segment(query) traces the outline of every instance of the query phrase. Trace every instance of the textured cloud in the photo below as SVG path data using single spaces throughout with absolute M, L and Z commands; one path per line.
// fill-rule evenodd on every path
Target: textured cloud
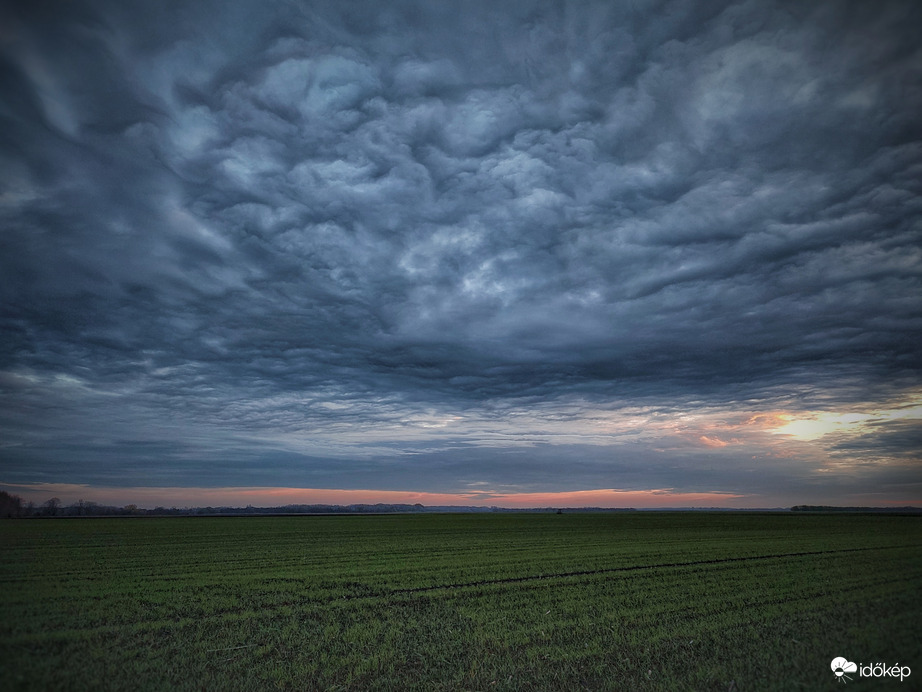
M 918 492 L 918 417 L 866 426 L 858 434 L 796 443 L 780 434 L 714 430 L 715 416 L 881 409 L 918 397 L 922 250 L 922 53 L 912 29 L 922 18 L 914 2 L 793 4 L 757 2 L 549 3 L 310 3 L 161 3 L 140 7 L 89 1 L 8 7 L 2 19 L 0 165 L 3 434 L 0 480 L 32 482 L 256 485 L 461 491 L 469 481 L 529 489 L 658 488 L 737 492 L 799 498 L 838 465 L 869 456 L 882 478 L 897 463 Z M 601 435 L 604 420 L 636 426 Z

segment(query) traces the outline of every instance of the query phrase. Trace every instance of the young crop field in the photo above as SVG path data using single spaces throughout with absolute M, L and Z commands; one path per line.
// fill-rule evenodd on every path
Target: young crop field
M 18 690 L 841 690 L 830 666 L 832 658 L 910 666 L 912 673 L 906 680 L 852 677 L 849 690 L 922 689 L 922 518 L 910 516 L 635 512 L 587 514 L 507 514 L 11 520 L 0 523 L 0 688 Z

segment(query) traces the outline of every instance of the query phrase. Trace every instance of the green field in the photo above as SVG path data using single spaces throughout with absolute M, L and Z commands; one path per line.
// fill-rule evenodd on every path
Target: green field
M 840 689 L 829 665 L 832 658 L 907 665 L 914 671 L 907 681 L 854 678 L 847 689 L 922 689 L 922 518 L 913 516 L 633 512 L 604 514 L 510 514 L 11 520 L 0 522 L 0 688 L 18 690 L 579 690 L 798 690 Z

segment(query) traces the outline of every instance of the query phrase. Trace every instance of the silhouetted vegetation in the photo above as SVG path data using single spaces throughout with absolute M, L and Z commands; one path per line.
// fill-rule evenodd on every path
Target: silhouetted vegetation
M 293 504 L 270 507 L 236 507 L 224 506 L 140 508 L 133 503 L 121 507 L 105 505 L 82 499 L 65 507 L 59 498 L 51 498 L 38 507 L 32 502 L 25 503 L 21 497 L 0 490 L 0 518 L 47 517 L 184 516 L 216 516 L 361 514 L 454 513 L 553 513 L 628 512 L 639 511 L 633 508 L 571 507 L 516 508 L 444 505 L 440 506 L 428 506 L 420 504 L 393 504 L 387 503 L 338 505 L 320 504 Z M 795 512 L 814 512 L 916 514 L 922 513 L 922 508 L 909 506 L 901 507 L 844 507 L 820 505 L 797 505 L 789 509 Z M 687 508 L 683 511 L 785 511 L 781 508 L 770 510 L 743 510 L 714 508 Z
M 910 506 L 896 507 L 870 507 L 852 506 L 798 505 L 792 507 L 790 511 L 803 512 L 840 512 L 863 513 L 880 513 L 903 514 L 908 513 L 917 514 L 922 513 L 922 508 Z
M 23 512 L 23 505 L 22 500 L 19 496 L 13 495 L 4 491 L 0 491 L 0 517 L 5 518 L 9 518 L 21 516 Z
M 594 507 L 570 508 L 561 509 L 552 507 L 532 508 L 515 508 L 467 506 L 427 506 L 420 504 L 397 504 L 385 503 L 340 505 L 318 504 L 293 504 L 270 507 L 257 507 L 250 505 L 245 507 L 213 506 L 179 508 L 159 506 L 147 510 L 132 503 L 121 507 L 104 505 L 82 499 L 68 506 L 63 506 L 59 498 L 51 498 L 37 508 L 30 502 L 27 506 L 19 496 L 0 491 L 0 518 L 42 516 L 87 517 L 135 516 L 224 516 L 346 514 L 465 513 L 514 512 L 518 513 L 603 512 L 635 511 L 631 509 L 610 509 Z

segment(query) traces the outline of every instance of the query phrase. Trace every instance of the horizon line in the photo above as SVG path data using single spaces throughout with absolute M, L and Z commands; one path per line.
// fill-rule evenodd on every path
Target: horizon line
M 103 486 L 80 483 L 13 483 L 0 481 L 0 489 L 19 496 L 25 501 L 40 504 L 54 497 L 67 506 L 83 501 L 113 507 L 135 506 L 146 509 L 161 507 L 243 507 L 266 508 L 296 505 L 333 505 L 418 504 L 430 507 L 463 507 L 518 509 L 559 508 L 636 509 L 775 509 L 795 506 L 902 507 L 922 505 L 922 500 L 912 497 L 884 499 L 872 495 L 843 497 L 834 503 L 827 499 L 748 494 L 728 491 L 687 491 L 674 488 L 627 489 L 609 488 L 557 491 L 527 491 L 474 489 L 450 492 L 257 486 L 196 487 L 192 486 Z

